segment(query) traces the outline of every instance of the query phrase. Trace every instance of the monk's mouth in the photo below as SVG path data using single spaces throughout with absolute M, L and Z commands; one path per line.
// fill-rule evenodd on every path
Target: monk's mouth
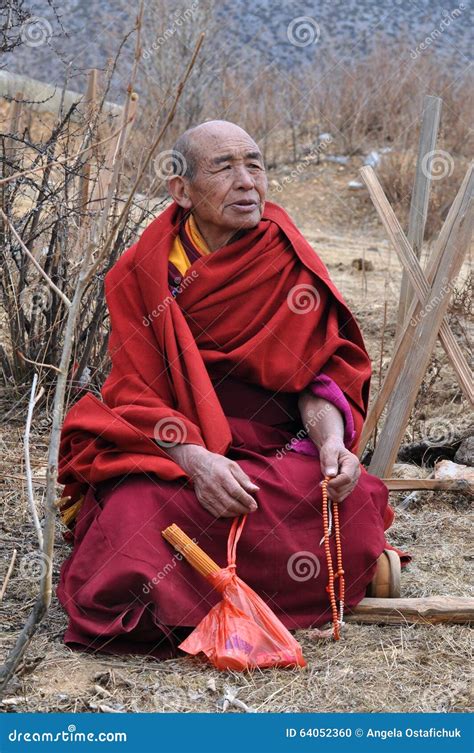
M 254 211 L 258 208 L 259 204 L 257 202 L 247 203 L 242 203 L 236 202 L 229 205 L 238 212 L 246 213 L 250 213 Z

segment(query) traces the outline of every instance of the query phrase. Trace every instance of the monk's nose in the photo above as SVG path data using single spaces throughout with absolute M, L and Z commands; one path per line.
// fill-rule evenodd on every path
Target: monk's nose
M 244 166 L 236 171 L 235 180 L 235 187 L 239 188 L 250 189 L 254 187 L 255 183 L 254 176 L 249 173 Z

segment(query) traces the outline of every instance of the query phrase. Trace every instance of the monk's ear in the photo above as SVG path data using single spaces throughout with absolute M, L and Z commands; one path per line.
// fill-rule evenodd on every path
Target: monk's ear
M 193 204 L 188 191 L 187 181 L 181 176 L 177 175 L 174 175 L 168 178 L 167 185 L 169 193 L 176 202 L 178 204 L 185 209 L 192 209 Z

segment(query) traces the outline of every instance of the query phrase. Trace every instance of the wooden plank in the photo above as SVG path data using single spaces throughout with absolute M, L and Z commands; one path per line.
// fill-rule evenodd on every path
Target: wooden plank
M 441 623 L 466 624 L 474 621 L 474 598 L 464 597 L 434 596 L 432 597 L 410 598 L 364 598 L 351 613 L 344 616 L 344 621 L 370 624 L 434 624 Z
M 429 302 L 431 287 L 389 203 L 386 199 L 374 173 L 372 168 L 363 168 L 360 172 L 369 189 L 373 201 L 402 264 L 413 287 L 415 296 L 424 306 Z M 471 370 L 450 328 L 448 320 L 445 316 L 441 323 L 439 333 L 440 340 L 451 363 L 456 373 L 461 387 L 469 402 L 474 403 L 474 390 Z M 460 263 L 453 274 L 453 278 L 457 276 L 459 269 L 462 264 L 462 257 Z M 406 327 L 402 331 L 406 333 Z
M 420 301 L 413 301 L 408 315 L 403 334 L 393 356 L 381 388 L 366 418 L 359 444 L 359 456 L 360 458 L 380 417 L 387 401 L 392 393 L 400 373 L 402 367 L 409 355 L 413 337 L 413 328 L 411 322 L 419 318 L 422 307 Z M 427 280 L 431 284 L 439 267 L 440 261 L 449 245 L 453 229 L 465 207 L 465 203 L 469 197 L 467 190 L 472 181 L 473 170 L 471 166 L 466 173 L 461 186 L 451 207 L 446 220 L 442 228 L 426 271 Z M 458 270 L 462 262 L 462 258 L 458 263 Z M 400 233 L 404 232 L 399 227 Z
M 466 189 L 465 200 L 450 234 L 450 239 L 439 265 L 426 305 L 420 312 L 420 318 L 407 330 L 408 344 L 408 356 L 401 365 L 399 377 L 388 404 L 386 419 L 382 428 L 369 468 L 370 472 L 381 477 L 389 474 L 394 464 L 401 441 L 422 381 L 430 360 L 435 341 L 449 302 L 454 273 L 464 255 L 471 239 L 474 216 L 472 210 L 472 191 L 474 183 L 471 170 L 471 178 Z M 380 199 L 387 201 L 377 181 L 375 188 L 376 192 L 381 194 Z M 398 230 L 395 226 L 392 231 L 397 234 Z
M 407 237 L 410 246 L 418 260 L 420 256 L 427 216 L 430 192 L 431 178 L 429 171 L 425 168 L 428 155 L 435 149 L 438 133 L 442 104 L 442 99 L 435 96 L 428 95 L 424 97 L 422 119 L 414 184 L 410 207 Z M 409 278 L 406 269 L 404 268 L 401 283 L 396 331 L 396 337 L 401 333 L 410 302 L 413 296 Z
M 453 491 L 470 492 L 474 491 L 474 483 L 468 479 L 437 479 L 433 478 L 419 479 L 381 478 L 390 491 L 418 490 L 433 491 Z

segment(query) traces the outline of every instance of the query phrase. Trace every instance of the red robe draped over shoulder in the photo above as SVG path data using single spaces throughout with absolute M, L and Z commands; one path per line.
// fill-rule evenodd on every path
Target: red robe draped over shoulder
M 225 454 L 231 443 L 231 431 L 210 377 L 227 376 L 279 393 L 298 393 L 310 383 L 316 373 L 328 374 L 343 390 L 353 414 L 356 433 L 351 449 L 355 452 L 368 406 L 371 365 L 358 325 L 320 258 L 281 207 L 267 201 L 260 224 L 239 239 L 195 261 L 184 278 L 177 302 L 168 289 L 168 257 L 183 212 L 174 202 L 150 224 L 136 243 L 127 250 L 105 277 L 105 292 L 112 325 L 109 346 L 112 368 L 102 388 L 102 401 L 89 392 L 70 408 L 63 425 L 60 448 L 59 478 L 72 502 L 91 485 L 122 474 L 148 472 L 168 481 L 187 477 L 166 451 L 167 442 L 185 442 L 203 445 L 211 451 Z

